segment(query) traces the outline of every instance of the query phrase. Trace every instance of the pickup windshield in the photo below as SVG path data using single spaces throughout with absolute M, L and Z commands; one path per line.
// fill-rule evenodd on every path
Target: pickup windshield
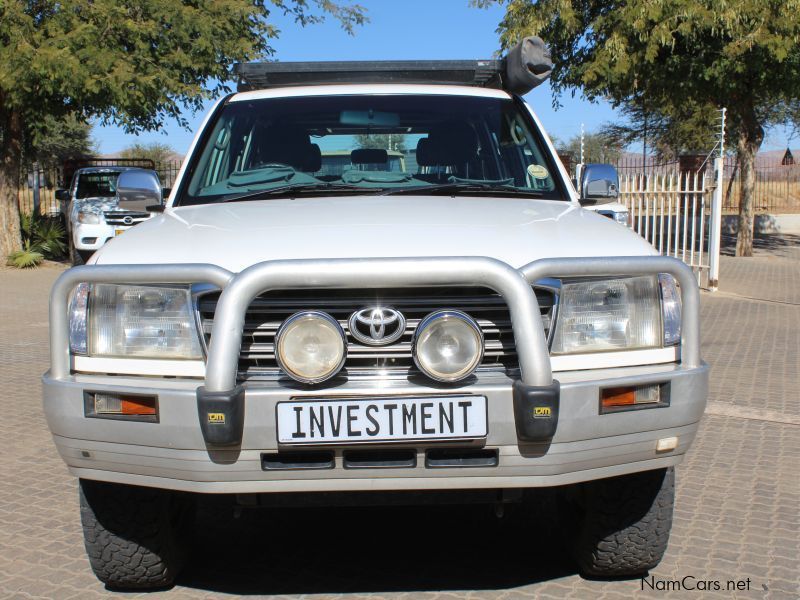
M 96 197 L 106 198 L 115 196 L 116 192 L 116 182 L 120 172 L 95 172 L 93 173 L 81 173 L 78 177 L 75 195 L 75 199 L 82 199 Z
M 454 195 L 484 195 L 496 192 L 499 197 L 515 196 L 564 200 L 565 195 L 555 176 L 556 165 L 523 105 L 513 99 L 451 95 L 391 94 L 383 95 L 345 95 L 235 100 L 226 104 L 216 114 L 190 163 L 186 178 L 175 204 L 184 205 L 288 197 L 363 194 L 450 193 Z

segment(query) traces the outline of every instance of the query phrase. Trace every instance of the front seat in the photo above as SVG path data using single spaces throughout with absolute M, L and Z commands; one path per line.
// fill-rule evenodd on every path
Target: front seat
M 247 168 L 252 169 L 271 163 L 284 164 L 288 165 L 299 171 L 310 172 L 320 171 L 321 165 L 321 154 L 319 146 L 311 143 L 308 134 L 300 128 L 290 125 L 273 125 L 257 129 L 254 133 L 254 145 Z
M 424 148 L 424 161 L 430 165 L 451 167 L 454 175 L 465 178 L 483 178 L 483 172 L 482 165 L 479 154 L 479 140 L 476 131 L 469 123 L 462 121 L 450 121 L 436 126 L 429 132 L 428 141 Z

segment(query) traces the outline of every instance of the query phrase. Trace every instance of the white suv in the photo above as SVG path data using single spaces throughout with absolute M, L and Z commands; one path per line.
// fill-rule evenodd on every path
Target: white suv
M 540 40 L 528 39 L 504 60 L 383 63 L 256 64 L 240 66 L 241 90 L 218 101 L 198 133 L 162 213 L 97 251 L 90 264 L 62 274 L 51 297 L 51 368 L 44 378 L 44 407 L 57 449 L 80 483 L 82 518 L 90 561 L 98 577 L 112 587 L 150 587 L 170 584 L 186 558 L 194 501 L 203 494 L 229 494 L 242 506 L 316 503 L 346 494 L 349 502 L 391 502 L 395 493 L 451 503 L 466 497 L 533 508 L 539 487 L 556 488 L 576 559 L 586 573 L 605 576 L 637 575 L 658 564 L 667 546 L 674 493 L 673 471 L 694 439 L 706 402 L 708 368 L 700 358 L 698 286 L 689 266 L 659 255 L 642 238 L 585 209 L 531 108 L 517 95 L 546 78 L 550 64 Z M 155 203 L 160 197 L 157 180 L 122 172 L 118 192 Z M 604 199 L 615 192 L 614 170 L 586 168 L 582 190 Z M 349 154 L 350 167 L 333 174 L 322 169 L 322 156 Z M 404 171 L 388 167 L 391 152 L 404 153 Z
M 70 257 L 73 265 L 81 265 L 88 261 L 92 254 L 110 240 L 153 216 L 146 210 L 130 210 L 120 207 L 116 191 L 117 180 L 120 173 L 138 168 L 121 166 L 87 167 L 75 171 L 69 189 L 58 191 L 69 240 Z

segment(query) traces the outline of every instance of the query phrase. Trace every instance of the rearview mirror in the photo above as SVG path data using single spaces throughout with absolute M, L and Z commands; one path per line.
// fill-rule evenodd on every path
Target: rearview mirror
M 381 112 L 372 110 L 359 111 L 355 110 L 343 110 L 340 115 L 340 124 L 352 126 L 394 127 L 399 126 L 399 117 L 398 113 Z
M 64 202 L 68 202 L 70 199 L 70 195 L 69 190 L 63 189 L 57 189 L 55 192 L 55 197 L 57 201 Z
M 146 169 L 132 169 L 121 172 L 117 181 L 117 194 L 119 207 L 126 210 L 144 212 L 152 209 L 152 205 L 160 206 L 162 202 L 162 188 L 158 176 L 155 171 Z
M 580 187 L 580 203 L 586 205 L 603 204 L 616 201 L 619 195 L 619 178 L 616 170 L 612 165 L 606 164 L 584 164 L 581 174 Z

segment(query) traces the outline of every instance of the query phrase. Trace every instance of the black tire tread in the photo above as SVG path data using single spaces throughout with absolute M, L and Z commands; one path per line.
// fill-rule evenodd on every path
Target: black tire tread
M 185 550 L 174 525 L 177 511 L 189 511 L 192 507 L 169 492 L 162 490 L 82 480 L 79 487 L 81 516 L 86 550 L 95 575 L 110 588 L 127 589 L 145 589 L 171 586 L 185 560 Z
M 580 491 L 582 522 L 573 546 L 573 554 L 583 573 L 593 576 L 606 577 L 621 577 L 642 574 L 655 567 L 661 560 L 666 550 L 671 529 L 674 500 L 674 467 L 584 483 Z

